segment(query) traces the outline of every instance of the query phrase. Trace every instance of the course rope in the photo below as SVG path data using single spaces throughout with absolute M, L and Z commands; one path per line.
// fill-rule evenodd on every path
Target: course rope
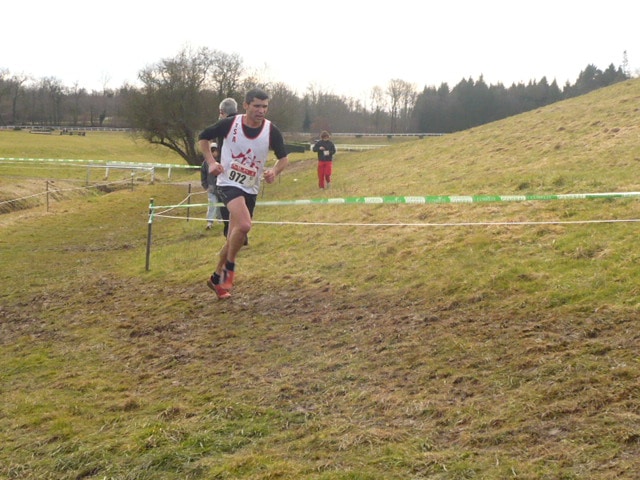
M 388 204 L 449 204 L 495 202 L 538 201 L 615 198 L 635 198 L 640 197 L 640 192 L 611 192 L 609 193 L 549 194 L 545 195 L 486 195 L 464 196 L 394 196 L 329 198 L 265 201 L 258 201 L 255 205 L 270 206 L 301 205 L 332 205 L 355 204 L 365 205 Z M 320 222 L 276 221 L 252 221 L 256 224 L 289 225 L 342 226 L 405 227 L 437 227 L 460 226 L 506 226 L 529 225 L 560 225 L 581 224 L 626 223 L 640 222 L 640 219 L 605 219 L 601 220 L 585 220 L 563 221 L 559 220 L 541 221 L 519 221 L 436 223 L 378 223 Z M 183 219 L 186 217 L 167 215 L 167 213 L 178 208 L 185 208 L 208 207 L 209 203 L 187 204 L 183 202 L 177 205 L 150 206 L 150 223 L 153 217 L 158 217 L 174 219 Z M 189 218 L 193 220 L 207 220 L 203 218 Z M 219 206 L 224 206 L 219 202 L 212 205 Z
M 428 204 L 498 202 L 563 200 L 615 198 L 627 198 L 640 197 L 640 192 L 614 192 L 604 193 L 529 195 L 487 195 L 465 196 L 396 196 L 325 198 L 293 200 L 259 201 L 255 205 L 272 206 L 285 205 L 360 204 L 374 205 L 379 204 Z M 606 224 L 640 222 L 640 219 L 605 219 L 601 220 L 583 220 L 517 221 L 476 222 L 416 223 L 368 223 L 346 222 L 312 222 L 290 221 L 251 221 L 255 224 L 272 225 L 320 226 L 338 227 L 342 226 L 355 227 L 471 227 L 564 225 L 595 224 Z M 151 237 L 153 218 L 163 218 L 185 220 L 184 216 L 167 215 L 167 213 L 177 208 L 207 207 L 211 204 L 187 204 L 173 205 L 155 206 L 152 201 L 149 206 L 146 263 L 146 270 L 150 270 Z M 206 221 L 204 218 L 192 218 L 187 214 L 187 219 Z M 224 205 L 220 202 L 211 205 L 220 206 Z
M 536 195 L 484 195 L 462 196 L 390 196 L 368 197 L 322 198 L 317 199 L 282 201 L 269 201 L 257 202 L 258 204 L 267 206 L 272 205 L 298 205 L 321 204 L 434 204 L 451 203 L 455 204 L 462 203 L 507 202 L 562 200 L 591 199 L 600 198 L 640 197 L 640 192 L 614 192 L 609 193 L 562 194 Z
M 520 221 L 472 222 L 419 223 L 366 223 L 344 222 L 313 222 L 291 221 L 264 221 L 252 220 L 252 224 L 302 226 L 338 226 L 361 227 L 454 227 L 463 226 L 467 227 L 472 226 L 521 226 L 544 225 L 568 225 L 589 224 L 640 223 L 640 219 L 604 219 L 602 220 L 582 220 L 564 221 L 560 220 L 540 221 Z M 153 223 L 153 218 L 163 218 L 185 220 L 184 216 L 175 216 L 158 213 L 151 213 L 149 223 Z M 205 218 L 198 218 L 190 217 L 190 220 L 201 221 L 209 221 Z M 225 220 L 217 220 L 221 223 Z
M 124 180 L 120 180 L 108 182 L 104 182 L 86 186 L 79 187 L 57 188 L 54 187 L 49 190 L 20 197 L 7 200 L 0 201 L 0 206 L 2 205 L 20 202 L 31 198 L 48 195 L 51 195 L 63 192 L 69 192 L 101 188 L 116 185 L 122 185 L 131 183 L 131 180 L 126 179 Z
M 169 164 L 157 163 L 135 162 L 113 161 L 102 160 L 82 159 L 65 159 L 43 158 L 9 157 L 0 157 L 0 161 L 11 162 L 60 163 L 65 164 L 69 163 L 73 164 L 77 163 L 82 164 L 93 164 L 103 166 L 110 166 L 115 167 L 119 165 L 129 167 L 137 167 L 149 169 L 154 167 L 159 168 L 188 169 L 194 169 L 201 168 L 198 166 L 180 164 Z
M 592 199 L 615 198 L 635 198 L 640 197 L 640 192 L 610 192 L 608 193 L 585 193 L 563 194 L 529 195 L 483 195 L 461 196 L 442 196 L 438 195 L 428 196 L 392 196 L 358 197 L 326 198 L 288 200 L 257 201 L 255 205 L 268 206 L 309 205 L 366 204 L 370 205 L 377 204 L 448 204 L 498 202 L 511 202 L 534 201 Z M 155 209 L 168 209 L 178 207 L 176 204 L 172 206 L 156 206 Z M 209 206 L 207 204 L 191 204 L 185 206 L 192 207 Z M 217 206 L 223 205 L 218 202 Z

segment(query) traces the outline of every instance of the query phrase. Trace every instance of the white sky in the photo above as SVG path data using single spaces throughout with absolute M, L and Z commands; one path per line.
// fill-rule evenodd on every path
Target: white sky
M 36 78 L 55 77 L 66 86 L 78 85 L 87 89 L 118 88 L 126 82 L 136 84 L 138 71 L 165 58 L 173 57 L 185 47 L 206 47 L 242 57 L 245 67 L 260 74 L 262 79 L 284 83 L 301 95 L 311 86 L 322 91 L 366 100 L 375 85 L 385 88 L 392 78 L 414 83 L 418 89 L 447 82 L 451 88 L 463 79 L 484 77 L 486 84 L 527 82 L 545 77 L 562 87 L 566 81 L 574 83 L 580 72 L 590 63 L 603 70 L 611 64 L 622 66 L 625 50 L 632 75 L 640 69 L 640 28 L 630 0 L 609 0 L 603 3 L 542 0 L 527 2 L 512 0 L 395 0 L 384 2 L 337 0 L 267 0 L 156 2 L 144 0 L 58 0 L 4 1 L 1 11 L 0 69 L 7 69 L 12 74 L 27 74 Z

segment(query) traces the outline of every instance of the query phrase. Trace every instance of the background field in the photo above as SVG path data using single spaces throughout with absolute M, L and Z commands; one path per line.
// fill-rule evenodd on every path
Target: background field
M 509 478 L 578 479 L 635 478 L 640 465 L 640 388 L 638 384 L 638 322 L 640 311 L 640 256 L 637 245 L 640 205 L 638 198 L 414 205 L 258 206 L 249 247 L 241 252 L 233 300 L 218 303 L 204 284 L 222 244 L 221 226 L 205 231 L 203 209 L 191 208 L 191 219 L 155 218 L 150 270 L 144 270 L 149 198 L 161 205 L 175 205 L 200 184 L 196 173 L 186 173 L 150 184 L 142 175 L 135 187 L 59 195 L 46 212 L 42 203 L 0 215 L 0 477 L 12 479 L 499 479 Z M 259 200 L 360 196 L 553 194 L 639 191 L 640 141 L 640 81 L 632 80 L 581 97 L 458 134 L 399 142 L 374 151 L 338 153 L 332 191 L 317 190 L 313 154 L 299 154 L 277 182 L 266 187 Z M 107 158 L 112 144 L 114 159 L 157 163 L 163 154 L 114 136 L 103 146 L 84 149 L 99 138 L 90 135 L 60 149 L 19 146 L 15 132 L 0 132 L 0 157 Z M 0 202 L 10 197 L 9 188 L 40 193 L 49 172 L 0 163 Z M 85 172 L 67 175 L 77 184 Z M 168 214 L 185 216 L 182 207 Z

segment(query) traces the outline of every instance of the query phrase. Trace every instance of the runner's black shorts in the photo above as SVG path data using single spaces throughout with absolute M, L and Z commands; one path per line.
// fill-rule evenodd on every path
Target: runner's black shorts
M 251 194 L 246 192 L 239 188 L 231 186 L 217 186 L 217 192 L 220 200 L 226 207 L 230 201 L 236 198 L 240 197 L 244 197 L 246 205 L 249 211 L 251 218 L 253 217 L 253 213 L 256 203 L 257 198 L 257 194 Z

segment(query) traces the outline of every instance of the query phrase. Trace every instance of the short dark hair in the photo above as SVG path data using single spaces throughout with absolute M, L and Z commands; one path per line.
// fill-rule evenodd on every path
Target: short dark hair
M 245 98 L 245 102 L 246 104 L 250 104 L 254 99 L 264 100 L 268 100 L 270 98 L 269 97 L 268 93 L 263 90 L 259 88 L 253 88 L 246 93 Z

